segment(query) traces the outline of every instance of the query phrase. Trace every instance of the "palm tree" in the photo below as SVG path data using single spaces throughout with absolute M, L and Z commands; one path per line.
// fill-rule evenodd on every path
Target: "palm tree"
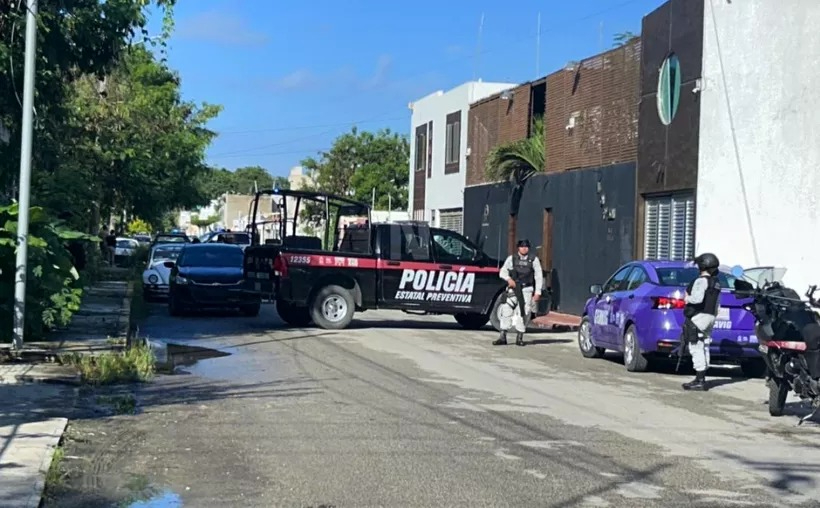
M 507 181 L 511 184 L 508 248 L 512 252 L 516 239 L 516 221 L 522 193 L 526 182 L 534 175 L 544 171 L 546 157 L 544 124 L 543 117 L 538 116 L 534 119 L 529 137 L 494 147 L 488 154 L 485 165 L 485 175 L 488 181 Z

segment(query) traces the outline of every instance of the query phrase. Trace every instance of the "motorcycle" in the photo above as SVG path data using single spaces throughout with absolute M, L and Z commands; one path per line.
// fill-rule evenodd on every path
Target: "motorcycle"
M 735 293 L 741 297 L 748 297 L 753 300 L 743 306 L 756 317 L 755 332 L 759 344 L 758 348 L 767 366 L 766 380 L 769 388 L 769 412 L 771 416 L 782 416 L 787 396 L 791 389 L 802 400 L 811 402 L 812 412 L 800 419 L 798 426 L 813 418 L 820 410 L 820 300 L 814 297 L 818 286 L 811 286 L 805 295 L 809 301 L 801 299 L 797 292 L 781 283 L 785 269 L 776 269 L 763 280 L 759 278 L 756 285 L 736 283 Z M 745 275 L 740 267 L 735 267 L 732 274 L 739 280 Z

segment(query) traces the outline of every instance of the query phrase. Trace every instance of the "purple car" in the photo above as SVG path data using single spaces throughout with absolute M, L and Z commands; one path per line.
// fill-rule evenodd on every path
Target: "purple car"
M 617 270 L 604 285 L 594 285 L 589 289 L 593 295 L 586 303 L 579 329 L 579 346 L 584 358 L 601 358 L 606 350 L 623 352 L 625 365 L 628 371 L 637 372 L 645 371 L 653 358 L 667 358 L 678 349 L 683 321 L 684 294 L 687 286 L 699 273 L 691 263 L 679 261 L 635 261 L 627 264 Z M 742 307 L 742 303 L 748 303 L 748 299 L 737 299 L 732 292 L 735 280 L 728 270 L 721 268 L 719 279 L 723 292 L 721 296 L 721 308 L 712 334 L 711 359 L 713 363 L 739 363 L 744 374 L 750 377 L 761 377 L 765 371 L 765 365 L 759 355 L 754 329 L 755 317 Z

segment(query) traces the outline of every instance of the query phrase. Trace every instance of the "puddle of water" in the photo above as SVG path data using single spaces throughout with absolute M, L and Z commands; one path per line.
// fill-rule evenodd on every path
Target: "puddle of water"
M 173 492 L 165 492 L 147 500 L 134 502 L 127 507 L 129 508 L 180 508 L 183 506 L 181 497 Z
M 168 363 L 163 366 L 162 370 L 169 373 L 181 373 L 178 369 L 182 367 L 190 367 L 196 365 L 199 361 L 215 358 L 219 358 L 232 355 L 230 353 L 209 348 L 190 345 L 176 344 L 167 344 L 167 353 Z

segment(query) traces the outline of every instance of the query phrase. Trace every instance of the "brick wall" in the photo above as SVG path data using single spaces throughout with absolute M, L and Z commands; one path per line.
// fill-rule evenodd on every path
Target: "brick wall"
M 562 69 L 548 76 L 545 125 L 546 147 L 546 171 L 550 172 L 589 167 L 598 167 L 633 161 L 637 159 L 638 123 L 638 108 L 640 97 L 640 71 L 641 41 L 636 38 L 623 46 L 584 60 L 571 70 Z M 571 118 L 574 118 L 574 128 L 566 130 Z
M 484 175 L 485 161 L 488 153 L 495 145 L 526 138 L 529 132 L 529 126 L 531 102 L 531 84 L 527 83 L 513 89 L 512 100 L 502 100 L 500 93 L 472 105 L 469 112 L 468 146 L 470 150 L 467 165 L 466 186 L 487 183 Z

